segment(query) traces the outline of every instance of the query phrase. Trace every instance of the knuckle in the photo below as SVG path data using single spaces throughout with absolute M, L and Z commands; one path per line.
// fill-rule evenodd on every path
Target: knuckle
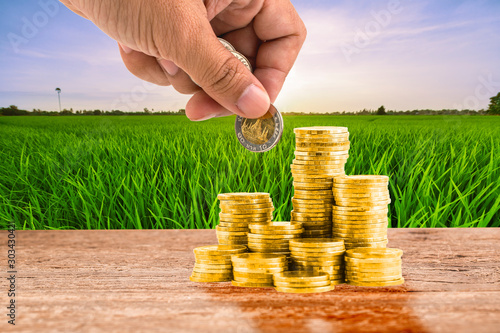
M 214 92 L 223 94 L 227 92 L 240 82 L 243 77 L 243 71 L 239 68 L 243 67 L 243 66 L 236 57 L 231 56 L 224 59 L 222 63 L 220 63 L 218 67 L 212 68 L 208 71 L 206 77 L 206 81 L 211 88 Z

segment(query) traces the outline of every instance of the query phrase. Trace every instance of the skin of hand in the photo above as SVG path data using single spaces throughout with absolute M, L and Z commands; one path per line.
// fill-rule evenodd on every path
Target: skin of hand
M 186 105 L 186 115 L 192 120 L 204 120 L 209 118 L 235 114 L 248 118 L 258 118 L 267 112 L 270 103 L 274 102 L 301 48 L 306 36 L 306 29 L 290 0 L 77 0 L 61 0 L 69 9 L 81 16 L 90 20 L 105 33 L 118 42 L 122 59 L 129 71 L 139 78 L 163 86 L 172 85 L 178 92 L 193 95 Z M 249 59 L 254 69 L 253 74 L 217 40 L 217 35 L 225 39 Z

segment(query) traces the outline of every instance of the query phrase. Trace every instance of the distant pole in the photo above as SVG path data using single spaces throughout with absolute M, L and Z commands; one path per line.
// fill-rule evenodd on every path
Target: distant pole
M 59 112 L 61 112 L 61 104 L 60 97 L 61 89 L 57 87 L 55 90 L 58 94 L 59 108 Z

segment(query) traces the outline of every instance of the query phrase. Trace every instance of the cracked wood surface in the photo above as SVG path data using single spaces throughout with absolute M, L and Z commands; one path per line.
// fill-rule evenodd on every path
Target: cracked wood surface
M 232 287 L 230 283 L 199 284 L 188 281 L 194 261 L 193 247 L 217 243 L 214 230 L 120 230 L 98 231 L 17 231 L 17 315 L 15 328 L 7 324 L 5 305 L 7 306 L 6 279 L 2 279 L 2 319 L 0 331 L 5 332 L 243 332 L 452 332 L 500 332 L 500 228 L 485 229 L 389 229 L 389 247 L 403 248 L 403 275 L 406 280 L 405 285 L 388 288 L 366 288 L 340 285 L 333 292 L 318 294 L 282 294 L 270 289 Z M 4 245 L 4 275 L 6 271 L 6 245 Z M 7 240 L 7 232 L 1 231 L 0 238 Z

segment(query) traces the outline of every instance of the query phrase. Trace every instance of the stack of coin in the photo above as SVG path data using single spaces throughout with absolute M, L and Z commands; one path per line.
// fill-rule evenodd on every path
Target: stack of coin
M 278 292 L 293 293 L 316 293 L 334 290 L 334 284 L 331 282 L 329 274 L 325 272 L 299 271 L 287 271 L 289 272 L 277 273 L 274 274 L 274 282 L 275 288 Z
M 250 231 L 248 234 L 248 247 L 250 252 L 265 253 L 271 253 L 282 254 L 289 257 L 290 253 L 289 245 L 289 241 L 295 239 L 300 238 L 304 230 L 301 223 L 287 222 L 272 222 L 265 224 L 249 224 Z
M 233 255 L 231 258 L 233 267 L 234 280 L 232 282 L 233 286 L 248 287 L 273 287 L 273 273 L 279 273 L 287 270 L 287 258 L 283 255 L 267 253 L 246 253 L 244 254 Z
M 302 222 L 305 230 L 303 236 L 312 238 L 323 237 L 330 237 L 332 225 L 331 214 L 331 206 L 333 202 L 333 196 L 331 192 L 332 178 L 339 175 L 344 175 L 344 165 L 348 157 L 349 143 L 349 134 L 346 127 L 305 127 L 303 128 L 295 128 L 296 142 L 295 158 L 291 167 L 293 179 L 294 195 L 292 199 L 293 209 L 291 215 L 292 221 Z
M 348 249 L 362 247 L 384 248 L 387 244 L 388 206 L 390 202 L 390 197 L 388 189 L 388 177 L 375 175 L 357 175 L 355 176 L 338 176 L 334 178 L 333 185 L 333 193 L 335 201 L 332 214 L 333 220 L 333 237 L 344 239 L 346 248 Z
M 392 248 L 357 248 L 348 250 L 345 255 L 346 281 L 349 284 L 359 286 L 392 286 L 404 283 L 401 267 L 403 250 Z
M 302 239 L 298 239 L 290 240 L 290 246 L 291 256 L 295 269 L 301 271 L 324 272 L 329 273 L 332 284 L 339 284 L 344 282 L 344 257 L 345 249 L 343 239 L 319 238 L 304 238 Z
M 247 252 L 246 246 L 240 245 L 212 245 L 208 246 L 203 246 L 194 249 L 195 259 L 195 265 L 190 280 L 194 282 L 218 282 L 231 281 L 233 276 L 232 271 L 231 255 L 244 253 Z
M 240 244 L 247 245 L 248 224 L 253 223 L 267 223 L 271 221 L 274 208 L 269 193 L 242 193 L 229 193 L 219 194 L 220 206 L 221 211 L 219 215 L 220 221 L 216 227 L 216 231 L 219 244 L 225 244 L 229 245 L 236 244 Z

